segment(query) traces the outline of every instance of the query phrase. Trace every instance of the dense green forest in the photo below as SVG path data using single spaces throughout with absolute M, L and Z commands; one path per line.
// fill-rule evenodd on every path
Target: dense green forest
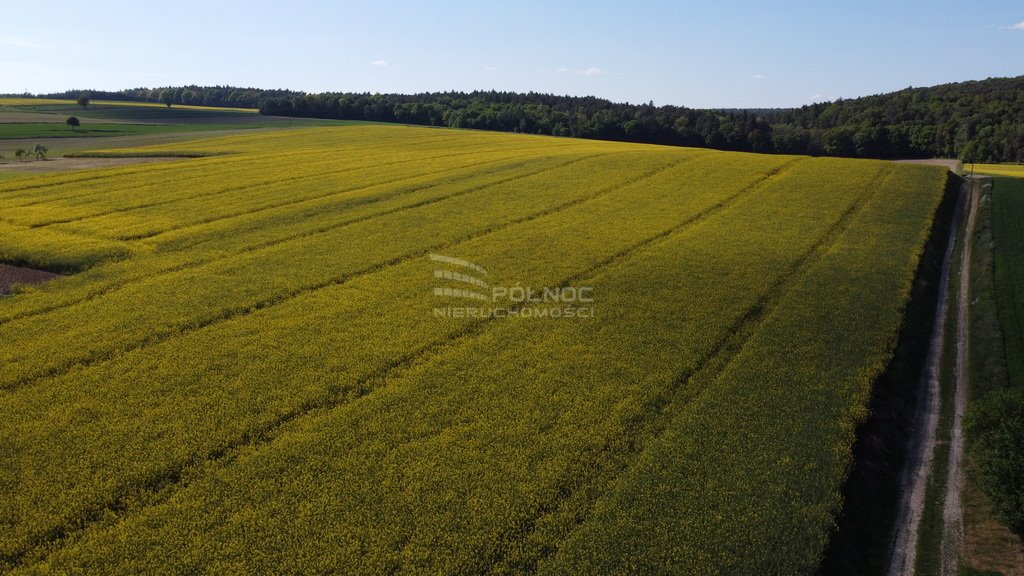
M 260 106 L 264 114 L 378 121 L 546 134 L 576 137 L 706 147 L 731 150 L 877 158 L 959 157 L 969 161 L 1024 161 L 1024 77 L 952 84 L 929 88 L 909 88 L 895 93 L 780 110 L 701 110 L 669 106 L 619 104 L 596 98 L 498 92 L 456 92 L 401 95 L 335 93 L 268 98 Z
M 781 150 L 791 149 L 786 140 L 795 139 L 798 145 L 810 136 L 811 152 L 830 155 L 884 158 L 925 156 L 958 157 L 967 161 L 1024 162 L 1024 76 L 1012 78 L 955 83 L 926 88 L 910 88 L 892 93 L 776 111 L 768 115 L 773 128 L 773 139 Z
M 258 107 L 263 114 L 289 116 L 391 122 L 713 148 L 729 150 L 876 158 L 957 157 L 970 162 L 1024 162 L 1024 76 L 949 84 L 926 88 L 909 88 L 897 92 L 788 109 L 766 110 L 701 110 L 668 105 L 614 103 L 600 98 L 488 91 L 413 94 L 327 93 L 318 94 L 249 88 L 193 86 L 127 90 L 119 92 L 71 91 L 46 96 L 76 98 L 86 93 L 93 98 L 116 98 L 144 101 L 215 106 Z

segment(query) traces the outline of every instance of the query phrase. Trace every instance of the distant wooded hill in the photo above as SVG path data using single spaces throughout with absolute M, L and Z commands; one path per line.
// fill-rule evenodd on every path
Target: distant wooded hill
M 701 110 L 682 107 L 624 104 L 597 98 L 487 91 L 402 94 L 342 93 L 309 94 L 285 90 L 194 86 L 127 90 L 119 92 L 71 91 L 46 96 L 76 98 L 85 93 L 94 98 L 112 98 L 213 106 L 258 107 L 263 114 L 287 116 L 376 121 L 542 134 L 747 151 L 876 158 L 957 157 L 970 162 L 1024 162 L 1024 76 L 907 89 L 885 94 L 779 110 Z

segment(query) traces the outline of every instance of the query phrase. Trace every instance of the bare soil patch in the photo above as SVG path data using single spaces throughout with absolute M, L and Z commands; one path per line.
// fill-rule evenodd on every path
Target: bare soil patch
M 57 114 L 36 112 L 27 112 L 12 110 L 5 110 L 4 107 L 0 107 L 0 124 L 20 123 L 51 122 L 57 122 L 58 118 Z M 59 118 L 62 124 L 67 115 Z
M 50 272 L 34 269 L 0 264 L 0 295 L 10 294 L 12 286 L 19 284 L 36 284 L 48 281 L 61 275 Z
M 931 165 L 947 167 L 948 170 L 955 173 L 960 169 L 960 161 L 956 159 L 921 159 L 919 160 L 896 160 L 895 162 L 900 163 L 926 165 Z

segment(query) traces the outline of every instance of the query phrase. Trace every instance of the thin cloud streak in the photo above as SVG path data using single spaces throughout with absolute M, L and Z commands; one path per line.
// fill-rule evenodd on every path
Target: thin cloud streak
M 42 45 L 31 41 L 18 38 L 6 37 L 0 37 L 0 46 L 3 46 L 19 48 L 32 48 L 30 49 L 42 48 Z

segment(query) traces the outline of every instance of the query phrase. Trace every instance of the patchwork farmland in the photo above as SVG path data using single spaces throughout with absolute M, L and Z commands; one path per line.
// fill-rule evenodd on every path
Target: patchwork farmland
M 0 182 L 0 262 L 63 274 L 0 300 L 0 573 L 549 573 L 814 573 L 832 534 L 852 460 L 856 428 L 867 416 L 872 384 L 890 361 L 918 266 L 948 181 L 944 168 L 873 161 L 765 155 L 402 126 L 358 125 L 265 132 L 188 141 L 103 154 L 198 157 Z M 485 269 L 487 284 L 539 288 L 587 287 L 593 315 L 577 317 L 438 316 L 438 306 L 468 306 L 463 299 L 437 295 L 433 254 L 462 259 Z

